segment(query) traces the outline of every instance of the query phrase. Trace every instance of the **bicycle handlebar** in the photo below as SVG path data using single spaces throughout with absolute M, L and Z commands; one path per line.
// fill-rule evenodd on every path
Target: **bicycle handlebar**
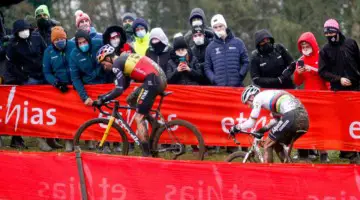
M 264 135 L 264 133 L 259 133 L 253 132 L 255 133 L 250 132 L 240 131 L 239 133 L 251 135 L 258 139 L 261 139 Z M 229 134 L 229 138 L 231 137 L 233 139 L 234 143 L 239 145 L 241 143 L 236 139 L 235 135 L 237 134 Z
M 102 108 L 102 106 L 104 106 L 109 109 L 112 110 L 115 108 L 108 105 L 111 103 L 113 103 L 117 106 L 119 106 L 119 101 L 117 100 L 111 100 L 106 102 L 105 102 L 101 105 L 100 106 L 96 105 L 93 105 L 94 109 L 94 112 L 97 108 L 103 115 L 110 116 L 111 114 L 111 113 L 103 111 Z

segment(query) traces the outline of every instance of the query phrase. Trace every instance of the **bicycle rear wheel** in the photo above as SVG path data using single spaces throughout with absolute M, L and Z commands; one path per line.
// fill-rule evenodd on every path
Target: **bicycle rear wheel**
M 236 152 L 235 152 L 229 155 L 225 160 L 227 162 L 239 162 L 243 163 L 243 161 L 247 153 L 248 152 L 238 151 Z M 254 157 L 253 155 L 249 155 L 249 157 L 247 159 L 246 163 L 258 163 L 258 162 Z
M 155 134 L 153 138 L 152 145 L 152 152 L 154 157 L 161 157 L 165 159 L 180 160 L 203 160 L 205 151 L 205 143 L 203 138 L 201 134 L 195 126 L 189 122 L 182 120 L 177 119 L 169 122 L 165 125 L 159 128 Z M 194 144 L 198 146 L 198 152 L 192 152 L 192 150 L 188 144 Z M 168 129 L 165 128 L 168 127 Z
M 84 124 L 80 126 L 76 133 L 74 137 L 74 148 L 76 149 L 87 150 L 86 146 L 82 140 L 96 140 L 97 152 L 100 153 L 114 153 L 124 155 L 128 155 L 129 145 L 127 135 L 115 121 L 112 125 L 110 129 L 109 134 L 106 141 L 112 140 L 113 144 L 113 149 L 110 148 L 110 143 L 108 142 L 104 143 L 103 148 L 99 148 L 98 145 L 99 145 L 110 119 L 100 118 L 96 118 L 85 122 Z M 107 145 L 109 148 L 105 148 Z

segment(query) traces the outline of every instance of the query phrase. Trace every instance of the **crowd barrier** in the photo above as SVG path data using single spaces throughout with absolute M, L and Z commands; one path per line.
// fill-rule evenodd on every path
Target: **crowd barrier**
M 316 200 L 333 199 L 360 200 L 360 165 L 321 165 L 295 164 L 291 165 L 277 164 L 244 164 L 212 162 L 169 161 L 151 158 L 113 156 L 109 155 L 99 155 L 92 153 L 82 153 L 82 159 L 88 199 L 109 199 L 124 200 L 128 199 L 145 200 L 159 199 L 172 200 L 189 200 L 193 199 L 200 200 L 263 200 L 267 199 Z M 38 153 L 0 152 L 0 167 L 1 171 L 0 188 L 0 199 L 26 199 L 30 200 L 45 199 L 65 199 L 70 200 L 81 199 L 80 183 L 74 153 Z
M 76 91 L 72 89 L 64 95 L 52 86 L 0 86 L 0 133 L 14 135 L 61 138 L 68 139 L 73 138 L 75 132 L 83 122 L 92 118 L 101 116 L 98 111 L 96 112 L 90 107 L 86 107 L 80 99 Z M 185 119 L 197 126 L 204 138 L 207 145 L 219 145 L 226 146 L 235 144 L 228 138 L 226 133 L 229 128 L 236 123 L 243 122 L 249 115 L 251 109 L 240 102 L 240 94 L 244 88 L 192 86 L 182 86 L 170 85 L 166 90 L 174 93 L 165 99 L 161 110 L 167 120 L 180 119 Z M 298 148 L 303 148 L 337 150 L 360 150 L 360 93 L 351 92 L 312 91 L 292 90 L 290 92 L 302 101 L 309 113 L 310 121 L 310 130 L 294 145 Z M 94 100 L 99 95 L 107 92 L 113 88 L 113 84 L 87 85 L 86 90 Z M 263 111 L 256 124 L 255 129 L 260 127 L 270 120 L 270 112 Z M 127 121 L 133 122 L 134 111 L 123 109 L 122 114 Z M 139 84 L 133 84 L 119 99 L 121 104 L 125 105 L 125 96 Z M 244 146 L 249 144 L 249 136 L 239 135 L 238 139 Z M 91 135 L 83 139 L 99 139 L 102 134 L 99 130 L 98 134 Z M 116 140 L 116 136 L 110 135 L 109 140 Z M 194 141 L 188 141 L 189 145 Z

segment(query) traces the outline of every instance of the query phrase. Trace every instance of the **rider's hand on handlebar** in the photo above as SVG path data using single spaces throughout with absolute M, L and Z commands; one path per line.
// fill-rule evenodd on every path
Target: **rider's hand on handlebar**
M 93 101 L 92 106 L 97 107 L 101 107 L 103 105 L 103 101 L 102 103 L 101 99 L 96 99 L 98 100 Z
M 234 126 L 232 126 L 229 130 L 229 134 L 233 136 L 237 133 L 240 132 L 240 128 L 239 130 L 235 124 Z

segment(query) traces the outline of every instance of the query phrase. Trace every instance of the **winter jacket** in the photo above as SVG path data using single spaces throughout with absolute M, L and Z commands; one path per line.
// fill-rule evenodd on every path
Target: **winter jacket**
M 298 60 L 303 60 L 306 71 L 300 74 L 299 74 L 297 70 L 295 71 L 294 76 L 294 83 L 298 86 L 304 84 L 304 89 L 307 90 L 327 90 L 326 82 L 319 76 L 318 71 L 319 48 L 315 37 L 311 32 L 307 32 L 302 34 L 298 40 L 298 49 L 300 53 L 302 53 L 301 42 L 305 42 L 309 43 L 313 51 L 309 56 L 304 55 Z
M 49 19 L 49 24 L 47 28 L 45 29 L 40 29 L 38 28 L 33 32 L 40 35 L 42 39 L 42 40 L 45 44 L 46 47 L 50 45 L 51 45 L 51 29 L 55 26 L 60 25 L 60 22 L 56 21 L 52 19 Z
M 90 28 L 90 32 L 89 34 L 91 39 L 95 39 L 102 40 L 102 38 L 103 38 L 101 33 L 98 33 L 94 27 L 92 27 Z M 73 37 L 72 39 L 71 37 L 71 41 L 75 42 L 75 37 Z
M 57 82 L 68 83 L 66 84 L 71 84 L 70 68 L 69 66 L 71 53 L 75 47 L 75 43 L 69 40 L 68 40 L 65 48 L 62 52 L 57 49 L 52 45 L 48 46 L 46 50 L 45 51 L 43 59 L 43 71 L 46 81 L 52 85 L 54 85 L 54 87 Z
M 119 46 L 115 48 L 115 51 L 116 55 L 120 55 L 123 52 L 133 53 L 134 51 L 130 44 L 125 41 L 127 41 L 126 36 L 126 34 L 122 27 L 118 26 L 109 26 L 102 35 L 102 39 L 105 46 L 105 44 L 110 44 L 110 34 L 113 32 L 119 32 L 120 34 L 120 42 Z
M 25 29 L 30 29 L 30 24 L 23 20 L 18 20 L 14 23 L 13 32 L 14 38 L 10 42 L 8 46 L 6 54 L 7 62 L 7 68 L 5 76 L 6 78 L 6 83 L 17 84 L 22 84 L 30 78 L 33 78 L 37 80 L 43 80 L 44 78 L 42 71 L 42 60 L 43 54 L 46 48 L 44 43 L 42 41 L 42 37 L 38 34 L 33 34 L 32 30 L 28 39 L 23 39 L 18 36 L 18 32 L 19 32 Z
M 94 39 L 90 39 L 89 34 L 83 35 L 75 35 L 75 39 L 80 37 L 84 37 L 87 41 L 91 41 L 90 43 L 90 47 L 89 51 L 85 53 L 80 50 L 77 43 L 75 43 L 76 47 L 71 53 L 70 58 L 70 71 L 71 79 L 75 88 L 79 94 L 82 100 L 85 101 L 89 97 L 85 91 L 84 84 L 96 84 L 105 83 L 104 71 L 101 65 L 96 61 L 96 55 L 97 51 L 101 48 L 102 44 L 102 40 Z M 80 32 L 84 33 L 83 31 Z
M 206 49 L 205 60 L 205 65 L 204 69 L 207 77 L 213 85 L 222 86 L 242 86 L 245 77 L 247 72 L 249 63 L 247 51 L 245 46 L 242 40 L 235 37 L 229 29 L 226 30 L 228 35 L 225 40 L 225 41 L 215 35 L 215 39 L 210 43 Z
M 202 79 L 203 79 L 203 75 L 198 63 L 198 62 L 195 56 L 194 58 L 189 48 L 188 52 L 190 53 L 187 56 L 187 61 L 188 65 L 191 70 L 190 72 L 186 71 L 180 72 L 176 71 L 179 64 L 179 60 L 177 56 L 176 55 L 174 50 L 171 51 L 171 58 L 168 62 L 166 74 L 167 78 L 168 84 L 192 85 L 198 85 L 200 84 Z
M 320 52 L 319 67 L 319 73 L 322 78 L 330 82 L 332 90 L 359 90 L 360 80 L 360 61 L 359 48 L 355 40 L 346 37 L 340 32 L 340 37 L 339 44 L 335 45 L 325 44 Z M 340 82 L 341 77 L 344 77 L 350 79 L 352 83 L 352 86 L 346 87 L 342 86 Z
M 192 26 L 191 22 L 194 17 L 198 17 L 202 18 L 203 22 L 203 27 L 205 32 L 205 36 L 210 43 L 214 38 L 214 34 L 213 30 L 209 27 L 206 27 L 206 18 L 205 14 L 203 10 L 199 8 L 194 8 L 191 12 L 189 18 L 189 22 L 191 27 Z M 196 45 L 195 44 L 192 39 L 192 31 L 191 29 L 187 32 L 186 32 L 184 36 L 186 41 L 190 48 L 192 48 Z
M 292 57 L 284 46 L 280 44 L 275 44 L 274 38 L 272 36 L 267 30 L 262 30 L 255 33 L 255 42 L 257 50 L 252 51 L 250 72 L 253 83 L 263 88 L 291 89 L 296 88 L 292 81 L 291 74 L 288 76 L 284 76 L 283 74 L 288 68 L 293 61 Z M 270 38 L 271 43 L 274 47 L 271 53 L 263 53 L 259 51 L 259 43 L 266 38 Z
M 149 32 L 142 38 L 140 38 L 135 36 L 135 41 L 133 45 L 134 49 L 137 54 L 145 56 L 146 52 L 149 47 L 150 37 L 149 38 L 150 34 Z
M 205 57 L 206 49 L 209 43 L 209 41 L 206 37 L 204 40 L 204 44 L 202 45 L 194 45 L 191 49 L 192 53 L 197 59 L 199 63 L 200 69 L 201 69 L 203 74 L 205 74 L 204 65 L 205 67 Z M 209 85 L 211 84 L 207 77 L 205 75 L 204 78 L 201 84 L 204 85 Z
M 160 66 L 165 73 L 167 70 L 168 61 L 170 60 L 170 53 L 172 50 L 173 49 L 169 46 L 167 46 L 164 50 L 164 51 L 159 54 L 157 54 L 151 46 L 150 46 L 146 52 L 146 56 L 150 58 Z

